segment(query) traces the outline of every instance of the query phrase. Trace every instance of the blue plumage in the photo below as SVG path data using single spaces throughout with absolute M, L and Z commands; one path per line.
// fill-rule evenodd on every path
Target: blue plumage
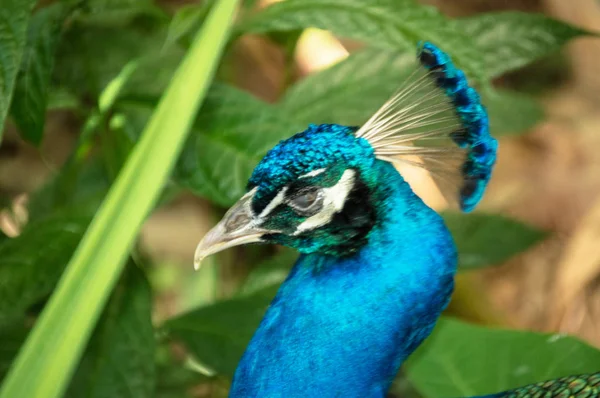
M 364 139 L 357 140 L 353 135 L 357 128 L 331 124 L 316 125 L 312 124 L 304 131 L 295 135 L 292 139 L 282 141 L 267 153 L 261 161 L 255 168 L 249 180 L 247 190 L 258 187 L 253 201 L 257 211 L 262 210 L 274 197 L 283 183 L 296 180 L 303 174 L 341 162 L 346 166 L 362 168 L 368 172 L 375 158 L 373 147 Z
M 259 242 L 282 244 L 298 249 L 302 255 L 279 290 L 239 364 L 230 393 L 231 398 L 273 397 L 384 397 L 401 364 L 428 335 L 450 298 L 457 261 L 454 243 L 441 217 L 423 203 L 391 163 L 399 156 L 406 162 L 435 171 L 438 164 L 460 176 L 458 199 L 463 210 L 471 211 L 481 199 L 495 162 L 497 143 L 489 134 L 487 114 L 476 91 L 468 86 L 464 73 L 455 67 L 448 56 L 430 43 L 423 43 L 418 54 L 420 65 L 415 74 L 369 121 L 359 128 L 332 124 L 314 125 L 275 146 L 256 167 L 249 181 L 247 192 L 198 246 L 196 264 L 206 255 L 240 244 Z
M 462 122 L 462 128 L 450 135 L 457 145 L 467 150 L 466 160 L 462 169 L 463 181 L 460 191 L 460 200 L 461 208 L 466 212 L 472 211 L 482 197 L 491 175 L 492 169 L 495 162 L 498 145 L 497 140 L 490 136 L 487 111 L 481 103 L 480 97 L 476 90 L 468 85 L 467 79 L 463 72 L 454 66 L 449 56 L 433 44 L 425 41 L 418 50 L 418 58 L 420 62 L 434 77 L 439 87 L 443 89 L 454 105 L 457 114 Z
M 377 223 L 370 232 L 368 239 L 355 255 L 343 258 L 315 252 L 301 256 L 272 303 L 241 361 L 233 382 L 230 397 L 383 397 L 402 362 L 429 334 L 451 294 L 456 263 L 456 254 L 452 240 L 440 217 L 420 200 L 390 164 L 376 159 L 361 149 L 364 143 L 349 135 L 349 152 L 357 152 L 356 166 L 366 182 L 373 187 L 373 200 L 381 204 L 377 210 Z M 318 146 L 319 167 L 335 164 L 348 152 L 337 145 L 337 134 L 327 130 L 338 126 L 322 126 L 280 144 L 285 147 L 303 146 L 302 140 L 318 130 L 319 137 L 332 145 Z M 262 169 L 281 148 L 277 148 L 259 165 L 261 185 L 280 176 L 279 167 Z

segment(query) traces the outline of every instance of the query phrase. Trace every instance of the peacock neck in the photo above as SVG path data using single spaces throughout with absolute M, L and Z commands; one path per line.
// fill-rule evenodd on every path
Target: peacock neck
M 239 364 L 229 397 L 383 397 L 403 361 L 430 333 L 440 313 L 447 305 L 453 286 L 453 278 L 456 267 L 456 254 L 453 242 L 441 218 L 420 200 L 391 165 L 378 161 L 372 176 L 379 182 L 373 194 L 379 204 L 377 225 L 370 231 L 366 244 L 352 256 L 342 258 L 318 254 L 302 255 L 279 290 Z

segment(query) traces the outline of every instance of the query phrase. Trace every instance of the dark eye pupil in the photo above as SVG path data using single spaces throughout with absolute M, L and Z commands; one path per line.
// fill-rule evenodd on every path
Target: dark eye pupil
M 295 198 L 293 201 L 296 206 L 304 209 L 310 207 L 316 200 L 318 195 L 316 191 L 312 191 Z

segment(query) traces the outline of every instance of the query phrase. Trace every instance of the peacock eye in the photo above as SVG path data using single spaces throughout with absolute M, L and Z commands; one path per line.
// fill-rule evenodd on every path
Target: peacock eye
M 294 209 L 301 214 L 304 215 L 314 214 L 321 210 L 323 203 L 323 195 L 322 190 L 318 187 L 311 187 L 302 190 L 295 196 L 288 201 L 288 204 Z

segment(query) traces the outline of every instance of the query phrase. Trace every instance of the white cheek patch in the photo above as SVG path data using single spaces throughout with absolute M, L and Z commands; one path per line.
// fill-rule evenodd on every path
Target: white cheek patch
M 325 172 L 326 170 L 326 168 L 320 168 L 322 169 L 317 169 L 310 172 L 299 177 L 300 179 L 314 177 L 319 175 Z
M 302 223 L 297 228 L 293 235 L 298 235 L 303 232 L 317 228 L 330 222 L 335 214 L 343 209 L 347 197 L 354 185 L 355 175 L 355 171 L 348 169 L 343 174 L 337 184 L 331 187 L 323 189 L 323 206 L 320 212 L 308 218 Z

